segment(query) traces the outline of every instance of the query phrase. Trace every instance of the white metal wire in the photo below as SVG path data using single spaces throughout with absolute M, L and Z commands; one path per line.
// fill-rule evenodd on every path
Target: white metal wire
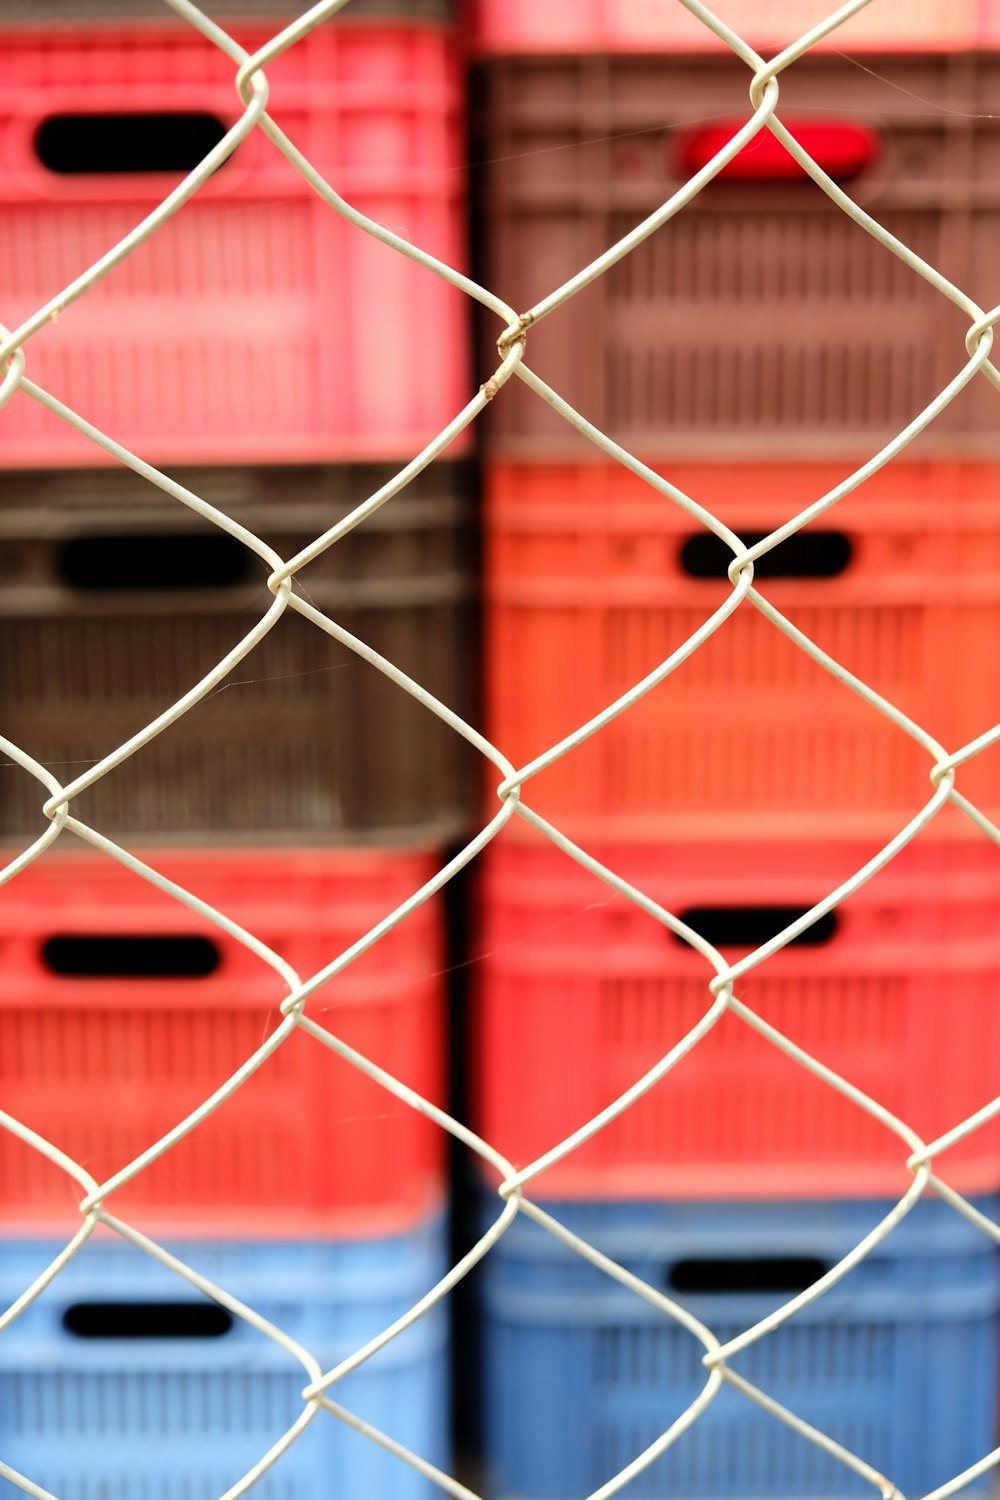
M 242 543 L 271 568 L 257 624 L 204 678 L 124 744 L 65 785 L 18 746 L 0 736 L 0 750 L 45 787 L 37 839 L 0 871 L 0 884 L 10 881 L 61 838 L 78 838 L 211 922 L 271 967 L 287 988 L 280 1024 L 226 1082 L 172 1130 L 102 1182 L 18 1120 L 0 1111 L 0 1125 L 66 1173 L 81 1188 L 81 1228 L 40 1277 L 0 1317 L 1 1334 L 59 1274 L 101 1223 L 276 1342 L 303 1370 L 302 1411 L 288 1431 L 226 1493 L 225 1500 L 245 1494 L 315 1420 L 341 1420 L 461 1500 L 479 1500 L 471 1489 L 359 1419 L 333 1399 L 337 1384 L 446 1296 L 488 1252 L 520 1213 L 528 1216 L 577 1254 L 692 1334 L 704 1347 L 705 1384 L 694 1401 L 655 1442 L 588 1498 L 607 1500 L 683 1435 L 726 1383 L 889 1497 L 898 1494 L 893 1482 L 732 1370 L 730 1357 L 766 1336 L 850 1273 L 930 1189 L 998 1244 L 1000 1230 L 938 1175 L 937 1159 L 1000 1112 L 1000 1097 L 931 1142 L 754 1013 L 736 994 L 738 982 L 878 873 L 951 801 L 995 844 L 1000 831 L 960 790 L 962 765 L 1000 739 L 1000 724 L 951 751 L 823 651 L 772 605 L 754 584 L 754 563 L 888 464 L 975 378 L 1000 386 L 990 354 L 1000 307 L 985 310 L 866 213 L 820 169 L 779 120 L 780 75 L 871 0 L 852 0 L 767 62 L 697 0 L 677 0 L 748 67 L 750 108 L 746 124 L 716 156 L 643 223 L 527 311 L 517 312 L 497 295 L 356 211 L 324 179 L 268 115 L 267 65 L 342 8 L 346 0 L 321 0 L 251 56 L 190 0 L 163 1 L 231 59 L 243 115 L 198 167 L 131 232 L 12 332 L 0 328 L 0 403 L 35 400 L 142 478 Z M 500 364 L 449 425 L 389 483 L 293 558 L 283 559 L 253 533 L 123 447 L 28 378 L 31 338 L 182 208 L 254 130 L 264 133 L 333 211 L 468 295 L 498 317 Z M 591 425 L 524 363 L 532 327 L 680 213 L 741 148 L 767 126 L 826 195 L 867 234 L 964 312 L 969 322 L 965 365 L 925 409 L 882 450 L 822 497 L 749 548 L 722 521 Z M 595 717 L 520 769 L 452 710 L 297 593 L 292 586 L 297 572 L 395 497 L 497 398 L 512 378 L 521 380 L 593 444 L 725 542 L 732 552 L 730 597 L 666 661 Z M 499 773 L 497 813 L 464 848 L 406 901 L 314 974 L 302 977 L 260 939 L 72 814 L 74 798 L 106 776 L 212 692 L 289 611 L 294 610 L 378 669 L 471 744 Z M 740 608 L 753 607 L 815 662 L 927 751 L 930 790 L 925 804 L 866 865 L 772 939 L 732 965 L 698 933 L 577 845 L 524 801 L 529 781 L 660 685 Z M 355 1051 L 307 1013 L 308 1000 L 469 864 L 512 817 L 521 817 L 575 861 L 690 945 L 706 962 L 705 1009 L 699 1021 L 660 1061 L 605 1109 L 533 1162 L 517 1167 L 466 1126 Z M 337 1054 L 481 1157 L 501 1177 L 497 1218 L 475 1246 L 401 1318 L 330 1371 L 288 1335 L 111 1212 L 113 1194 L 203 1122 L 297 1031 Z M 913 1182 L 898 1203 L 841 1261 L 804 1292 L 724 1345 L 681 1305 L 605 1256 L 529 1199 L 530 1184 L 543 1169 L 574 1151 L 656 1085 L 728 1012 L 896 1135 Z M 945 1500 L 1000 1462 L 999 1448 L 924 1498 Z M 52 1500 L 33 1480 L 0 1462 L 0 1475 L 31 1496 Z

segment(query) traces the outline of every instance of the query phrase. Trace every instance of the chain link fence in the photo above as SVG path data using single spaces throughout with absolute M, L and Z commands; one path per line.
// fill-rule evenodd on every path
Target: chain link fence
M 999 1244 L 1000 1229 L 947 1183 L 947 1150 L 1000 1113 L 1000 1098 L 931 1141 L 769 1024 L 739 999 L 740 982 L 882 871 L 951 801 L 987 838 L 1000 843 L 1000 830 L 961 791 L 962 767 L 1000 738 L 1000 724 L 961 747 L 946 747 L 821 649 L 755 587 L 753 566 L 774 547 L 822 515 L 907 448 L 972 380 L 1000 381 L 990 356 L 999 307 L 986 311 L 856 204 L 809 156 L 780 122 L 781 75 L 870 0 L 852 0 L 767 62 L 697 0 L 679 1 L 747 67 L 751 111 L 739 132 L 655 213 L 530 309 L 519 312 L 494 293 L 359 213 L 318 172 L 268 115 L 267 65 L 342 8 L 346 0 L 324 0 L 288 25 L 252 57 L 190 0 L 164 0 L 174 12 L 230 58 L 243 114 L 195 170 L 125 237 L 3 339 L 0 403 L 36 401 L 125 467 L 242 544 L 270 569 L 258 623 L 205 677 L 126 742 L 67 784 L 5 737 L 1 751 L 46 789 L 37 838 L 3 868 L 2 883 L 11 881 L 61 839 L 77 838 L 215 925 L 272 969 L 287 988 L 280 1024 L 230 1078 L 185 1119 L 103 1182 L 18 1120 L 0 1111 L 0 1125 L 73 1179 L 81 1193 L 79 1230 L 41 1276 L 0 1317 L 0 1332 L 10 1326 L 103 1224 L 279 1345 L 303 1370 L 302 1410 L 292 1426 L 226 1494 L 227 1500 L 247 1492 L 315 1420 L 346 1423 L 460 1500 L 478 1500 L 471 1488 L 358 1418 L 336 1400 L 338 1383 L 445 1298 L 472 1271 L 520 1214 L 527 1215 L 567 1247 L 691 1334 L 703 1347 L 704 1385 L 697 1397 L 655 1442 L 589 1497 L 607 1500 L 688 1431 L 726 1383 L 888 1497 L 898 1494 L 892 1481 L 734 1371 L 730 1358 L 768 1335 L 852 1272 L 930 1190 Z M 254 130 L 263 133 L 334 213 L 461 291 L 498 318 L 499 364 L 450 424 L 387 484 L 294 556 L 284 559 L 237 521 L 143 461 L 29 379 L 31 339 L 179 211 Z M 533 327 L 668 223 L 755 137 L 768 129 L 830 200 L 858 227 L 964 313 L 969 322 L 963 367 L 929 405 L 873 457 L 835 487 L 750 548 L 715 516 L 598 430 L 533 373 L 528 362 Z M 729 598 L 666 660 L 612 704 L 528 764 L 518 767 L 471 725 L 295 590 L 299 571 L 398 495 L 514 380 L 522 382 L 592 444 L 724 542 L 731 551 Z M 290 610 L 371 664 L 471 745 L 497 771 L 497 813 L 454 858 L 358 941 L 310 975 L 300 975 L 255 935 L 76 817 L 73 802 L 220 686 Z M 930 789 L 925 805 L 860 869 L 775 937 L 732 965 L 696 931 L 598 861 L 530 807 L 530 781 L 652 691 L 670 693 L 669 677 L 740 609 L 754 609 L 816 663 L 926 752 Z M 351 1048 L 310 1013 L 310 999 L 463 870 L 515 818 L 523 819 L 556 847 L 699 953 L 705 964 L 705 1010 L 690 1032 L 615 1101 L 536 1160 L 517 1167 L 471 1130 Z M 297 1032 L 333 1052 L 479 1156 L 499 1177 L 497 1218 L 469 1252 L 403 1316 L 332 1369 L 323 1369 L 307 1348 L 113 1213 L 114 1193 L 202 1124 Z M 913 1181 L 891 1212 L 821 1279 L 725 1344 L 682 1306 L 595 1249 L 531 1200 L 532 1182 L 545 1168 L 565 1158 L 661 1082 L 728 1012 L 895 1135 Z M 1000 1462 L 999 1448 L 926 1498 L 944 1500 Z M 46 1490 L 0 1461 L 0 1475 L 38 1500 L 51 1500 Z M 428 329 L 425 359 L 434 361 L 434 329 Z

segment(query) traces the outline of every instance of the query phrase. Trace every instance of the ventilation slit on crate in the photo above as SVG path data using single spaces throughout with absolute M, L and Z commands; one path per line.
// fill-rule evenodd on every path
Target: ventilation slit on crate
M 67 1307 L 62 1318 L 64 1329 L 75 1337 L 85 1339 L 209 1339 L 225 1335 L 233 1327 L 233 1316 L 224 1308 L 214 1303 L 168 1302 L 80 1302 Z
M 850 538 L 842 532 L 833 530 L 806 530 L 794 534 L 754 561 L 754 580 L 803 578 L 828 579 L 842 575 L 852 562 L 853 548 Z M 680 564 L 687 576 L 698 579 L 724 578 L 733 559 L 732 549 L 721 539 L 706 530 L 688 537 L 680 548 Z M 748 549 L 757 545 L 768 533 L 748 532 L 742 537 Z
M 225 534 L 139 533 L 129 534 L 95 534 L 74 538 L 63 547 L 56 563 L 63 582 L 78 590 L 88 592 L 207 589 L 233 586 L 248 578 L 253 559 L 249 551 L 236 539 Z
M 207 112 L 68 113 L 49 116 L 37 129 L 34 143 L 39 162 L 52 173 L 72 176 L 188 172 L 196 168 L 226 134 L 224 122 Z
M 220 955 L 216 943 L 208 938 L 195 935 L 157 934 L 153 935 L 59 934 L 51 937 L 43 944 L 42 957 L 50 972 L 65 977 L 157 978 L 205 977 L 215 972 L 219 965 Z
M 828 1268 L 824 1262 L 814 1257 L 800 1256 L 761 1256 L 740 1258 L 688 1258 L 666 1268 L 665 1283 L 677 1293 L 713 1295 L 774 1293 L 789 1296 L 805 1290 L 821 1277 Z
M 693 906 L 680 913 L 683 921 L 716 947 L 757 948 L 803 916 L 810 908 L 775 905 L 743 905 Z M 834 912 L 828 912 L 820 917 L 801 933 L 791 940 L 787 946 L 820 946 L 829 942 L 837 931 L 838 919 Z M 672 934 L 676 942 L 684 941 Z

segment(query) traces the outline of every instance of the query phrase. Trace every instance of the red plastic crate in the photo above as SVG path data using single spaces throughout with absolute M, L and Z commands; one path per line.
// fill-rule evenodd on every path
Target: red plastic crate
M 256 129 L 181 211 L 31 342 L 27 354 L 30 377 L 121 442 L 157 463 L 317 461 L 408 457 L 439 432 L 467 399 L 466 299 L 439 278 L 348 224 L 320 198 Z M 228 128 L 239 116 L 234 64 L 190 27 L 147 25 L 11 32 L 3 41 L 12 83 L 0 105 L 0 200 L 5 323 L 12 328 L 94 262 L 164 198 L 183 172 L 125 170 L 155 146 L 169 166 L 185 126 L 175 119 L 169 131 L 149 124 L 158 116 L 209 116 L 197 161 L 212 143 L 213 120 Z M 450 28 L 397 21 L 322 26 L 268 67 L 272 117 L 350 204 L 452 265 L 463 263 L 460 76 Z M 0 463 L 7 467 L 107 462 L 104 453 L 22 395 L 5 409 Z M 274 33 L 258 24 L 237 33 L 251 52 Z M 99 139 L 94 116 L 134 116 Z M 73 171 L 48 170 L 39 154 L 64 167 L 75 153 Z M 427 360 L 428 329 L 433 329 L 434 359 Z
M 473 42 L 478 53 L 489 55 L 557 52 L 720 51 L 725 44 L 679 4 L 667 4 L 660 0 L 549 0 L 542 6 L 530 0 L 473 0 L 471 22 Z M 959 50 L 976 46 L 981 34 L 989 35 L 990 12 L 997 7 L 985 0 L 986 14 L 981 22 L 977 0 L 920 0 L 910 6 L 876 5 L 866 8 L 841 26 L 819 46 L 848 52 L 863 51 Z M 823 0 L 730 0 L 714 9 L 718 16 L 758 50 L 778 51 L 829 16 L 831 9 Z
M 711 966 L 654 920 L 557 851 L 504 840 L 485 853 L 480 891 L 480 948 L 475 1065 L 478 1129 L 519 1167 L 527 1165 L 609 1104 L 664 1056 L 710 1006 Z M 952 841 L 922 837 L 837 909 L 824 942 L 782 949 L 736 984 L 735 995 L 798 1044 L 933 1140 L 1000 1092 L 1000 1023 L 995 978 L 1000 957 L 1000 878 L 995 852 L 985 840 L 964 835 Z M 726 1016 L 663 1080 L 593 1140 L 534 1179 L 535 1197 L 602 1198 L 896 1194 L 905 1190 L 907 1145 L 730 1014 Z M 842 840 L 821 844 L 805 839 L 769 843 L 693 840 L 655 847 L 597 846 L 590 853 L 705 934 L 733 935 L 745 945 L 722 948 L 732 961 L 775 933 L 859 869 L 878 847 Z M 994 1190 L 1000 1182 L 1000 1126 L 991 1125 L 938 1158 L 942 1178 L 965 1192 Z M 758 935 L 747 944 L 746 922 Z
M 819 666 L 745 601 L 706 643 L 647 696 L 525 786 L 525 801 L 545 815 L 602 837 L 648 835 L 682 814 L 897 814 L 896 828 L 932 794 L 929 753 Z M 616 464 L 580 466 L 493 464 L 486 470 L 487 697 L 491 738 L 518 765 L 525 764 L 584 723 L 667 659 L 730 595 L 726 572 L 731 553 L 685 512 Z M 955 751 L 1000 718 L 1000 543 L 995 467 L 896 461 L 758 564 L 755 576 L 762 595 L 828 653 Z M 768 533 L 829 491 L 845 474 L 831 465 L 672 464 L 660 472 L 746 538 Z M 986 808 L 1000 805 L 1000 755 L 989 750 L 959 769 L 957 787 Z M 491 771 L 488 801 L 494 807 L 497 776 Z
M 46 855 L 5 887 L 0 912 L 0 1095 L 6 1110 L 105 1179 L 153 1143 L 222 1085 L 278 1025 L 286 987 L 270 967 L 234 940 L 105 856 Z M 312 1038 L 297 1032 L 220 1109 L 163 1157 L 107 1200 L 109 1209 L 143 1225 L 164 1218 L 213 1233 L 260 1233 L 265 1219 L 267 1233 L 386 1233 L 416 1221 L 442 1193 L 442 1132 Z M 430 854 L 174 853 L 150 854 L 149 863 L 265 941 L 306 979 L 428 880 L 436 866 Z M 412 1087 L 439 1102 L 443 1069 L 442 932 L 439 908 L 428 903 L 307 1002 L 307 1014 Z M 7 1225 L 36 1223 L 71 1211 L 84 1195 L 74 1182 L 5 1131 L 0 1131 L 0 1215 Z M 164 977 L 163 968 L 188 965 L 190 974 Z

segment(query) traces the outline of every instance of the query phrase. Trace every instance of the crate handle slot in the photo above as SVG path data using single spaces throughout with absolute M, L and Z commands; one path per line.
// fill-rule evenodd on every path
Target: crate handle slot
M 63 1328 L 74 1337 L 87 1340 L 116 1339 L 141 1340 L 210 1339 L 224 1336 L 233 1328 L 233 1317 L 226 1309 L 214 1303 L 165 1301 L 160 1302 L 80 1302 L 67 1307 L 62 1316 Z
M 829 1268 L 826 1262 L 814 1257 L 802 1256 L 753 1256 L 736 1258 L 691 1258 L 679 1261 L 667 1268 L 664 1282 L 677 1293 L 717 1295 L 743 1295 L 766 1293 L 789 1295 L 803 1291 L 820 1278 Z
M 43 962 L 52 973 L 66 977 L 152 978 L 206 977 L 216 971 L 220 962 L 220 951 L 211 939 L 196 935 L 159 934 L 153 935 L 58 934 L 48 938 L 42 949 Z
M 74 589 L 84 592 L 166 591 L 208 589 L 236 586 L 247 579 L 253 555 L 236 539 L 225 534 L 137 533 L 87 535 L 69 540 L 59 553 L 57 566 L 63 582 Z
M 681 919 L 714 946 L 754 949 L 767 941 L 803 915 L 810 908 L 778 905 L 720 905 L 689 908 L 680 913 Z M 838 918 L 834 912 L 827 912 L 801 934 L 792 940 L 788 946 L 821 946 L 832 940 L 838 928 Z M 681 938 L 674 936 L 674 941 L 681 942 Z
M 34 135 L 34 149 L 41 164 L 52 173 L 69 176 L 162 173 L 184 173 L 194 169 L 225 135 L 227 126 L 218 117 L 203 111 L 183 112 L 73 113 L 51 115 L 41 122 Z
M 782 115 L 782 122 L 812 159 L 837 183 L 854 180 L 876 161 L 879 153 L 879 138 L 873 130 L 854 121 L 789 118 Z M 809 182 L 808 176 L 780 142 L 765 127 L 716 175 L 719 180 L 792 181 Z M 678 166 L 685 176 L 691 176 L 706 165 L 732 138 L 745 123 L 744 118 L 681 134 L 675 138 Z
M 853 560 L 853 544 L 846 534 L 837 530 L 807 530 L 792 535 L 754 562 L 754 579 L 768 580 L 785 579 L 832 579 L 846 572 Z M 711 531 L 701 531 L 688 537 L 680 548 L 680 565 L 689 576 L 700 580 L 725 578 L 733 557 L 730 547 Z M 742 537 L 748 548 L 763 540 L 768 532 L 747 532 Z

